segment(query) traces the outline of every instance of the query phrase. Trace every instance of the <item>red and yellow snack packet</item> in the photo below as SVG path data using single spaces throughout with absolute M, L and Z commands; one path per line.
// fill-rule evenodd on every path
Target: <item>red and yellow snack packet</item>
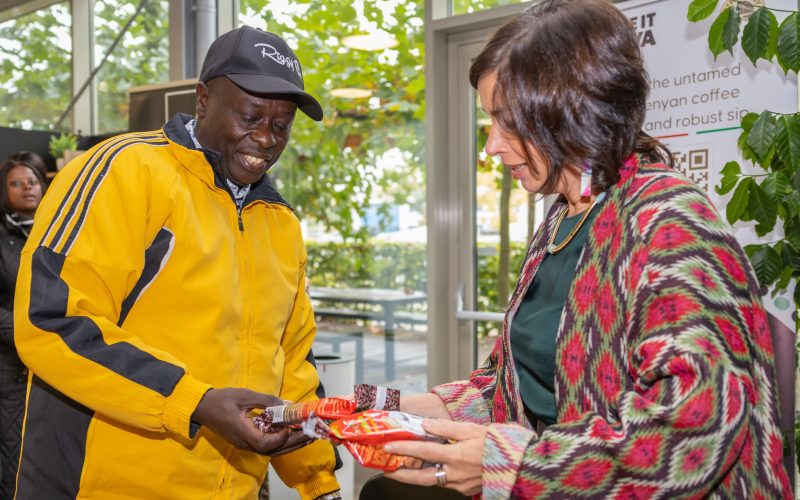
M 398 411 L 368 410 L 329 423 L 331 437 L 344 442 L 348 441 L 375 445 L 397 440 L 424 440 L 434 438 L 425 432 L 422 426 L 422 417 Z
M 430 440 L 444 442 L 441 438 L 427 434 L 422 427 L 423 417 L 397 411 L 367 410 L 329 423 L 315 417 L 310 418 L 302 425 L 306 435 L 319 439 L 327 439 L 336 444 L 343 444 L 359 463 L 367 467 L 390 471 L 400 468 L 419 468 L 425 465 L 422 460 L 412 457 L 390 454 L 383 449 L 385 443 L 397 440 Z
M 270 415 L 272 424 L 300 424 L 309 418 L 312 414 L 320 418 L 328 420 L 336 419 L 353 414 L 356 407 L 356 401 L 337 398 L 325 398 L 317 400 L 265 408 L 265 412 Z
M 378 469 L 386 471 L 393 471 L 402 468 L 420 468 L 425 464 L 420 458 L 390 454 L 383 449 L 383 445 L 369 445 L 361 443 L 346 441 L 344 445 L 358 463 L 366 467 Z
M 267 407 L 263 413 L 254 417 L 253 422 L 263 432 L 274 432 L 278 427 L 283 426 L 299 427 L 312 415 L 328 421 L 338 419 L 356 412 L 371 409 L 399 410 L 400 391 L 369 384 L 356 384 L 354 388 L 354 400 L 333 397 L 298 403 L 289 403 L 279 406 Z

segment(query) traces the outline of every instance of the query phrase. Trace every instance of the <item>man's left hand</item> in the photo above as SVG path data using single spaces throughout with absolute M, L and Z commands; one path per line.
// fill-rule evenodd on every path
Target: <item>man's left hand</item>
M 256 427 L 247 413 L 251 410 L 284 404 L 282 400 L 274 396 L 260 393 L 251 390 L 238 388 L 210 389 L 202 398 L 193 415 L 193 420 L 218 434 L 239 448 L 271 456 L 278 456 L 295 450 L 309 443 L 311 439 L 300 430 L 285 428 L 273 433 L 264 433 Z
M 387 444 L 384 448 L 388 453 L 417 457 L 429 463 L 441 464 L 441 469 L 430 467 L 419 469 L 401 469 L 385 474 L 388 478 L 407 483 L 428 486 L 438 485 L 453 489 L 467 496 L 475 495 L 481 492 L 482 478 L 482 457 L 487 427 L 478 424 L 432 419 L 423 421 L 423 428 L 430 434 L 457 441 L 453 444 L 444 444 L 421 441 L 398 441 Z M 439 470 L 444 471 L 444 485 L 435 475 Z

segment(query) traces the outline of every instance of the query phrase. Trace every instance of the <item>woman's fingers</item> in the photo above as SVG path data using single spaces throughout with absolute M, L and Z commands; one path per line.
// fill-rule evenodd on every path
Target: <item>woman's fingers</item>
M 423 426 L 428 433 L 443 437 L 454 442 L 453 444 L 444 444 L 422 441 L 398 441 L 389 443 L 383 448 L 390 453 L 417 457 L 429 463 L 440 464 L 445 475 L 440 481 L 436 478 L 437 468 L 429 467 L 417 470 L 409 469 L 402 469 L 386 475 L 398 481 L 427 486 L 438 484 L 456 490 L 465 495 L 473 495 L 481 492 L 482 462 L 482 454 L 487 430 L 485 426 L 469 423 L 435 420 L 424 420 Z
M 437 470 L 433 467 L 427 467 L 420 469 L 401 469 L 391 472 L 386 472 L 385 476 L 391 479 L 405 483 L 414 484 L 424 486 L 432 486 L 437 484 L 435 474 Z
M 473 438 L 483 437 L 486 432 L 486 427 L 477 424 L 465 422 L 457 422 L 438 419 L 427 419 L 423 421 L 423 427 L 427 433 L 445 438 L 450 440 L 461 441 Z
M 435 463 L 447 461 L 448 457 L 452 457 L 452 451 L 449 447 L 452 445 L 421 441 L 395 441 L 384 446 L 384 450 L 389 453 L 406 456 L 411 456 L 419 458 L 426 462 Z

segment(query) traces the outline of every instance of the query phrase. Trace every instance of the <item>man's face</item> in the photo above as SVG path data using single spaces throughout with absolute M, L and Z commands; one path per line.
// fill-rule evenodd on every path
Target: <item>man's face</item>
M 196 110 L 198 121 L 195 133 L 201 145 L 219 152 L 222 156 L 224 175 L 231 181 L 239 185 L 251 184 L 258 181 L 277 161 L 288 143 L 297 107 L 296 103 L 271 96 L 250 94 L 237 86 L 226 77 L 217 77 L 204 84 L 198 83 Z

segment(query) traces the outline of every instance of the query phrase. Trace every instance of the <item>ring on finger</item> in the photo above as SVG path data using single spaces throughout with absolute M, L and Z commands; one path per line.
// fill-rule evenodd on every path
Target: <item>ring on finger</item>
M 436 471 L 434 475 L 436 479 L 437 485 L 443 487 L 447 484 L 447 479 L 443 464 L 441 463 L 436 463 L 435 465 Z

